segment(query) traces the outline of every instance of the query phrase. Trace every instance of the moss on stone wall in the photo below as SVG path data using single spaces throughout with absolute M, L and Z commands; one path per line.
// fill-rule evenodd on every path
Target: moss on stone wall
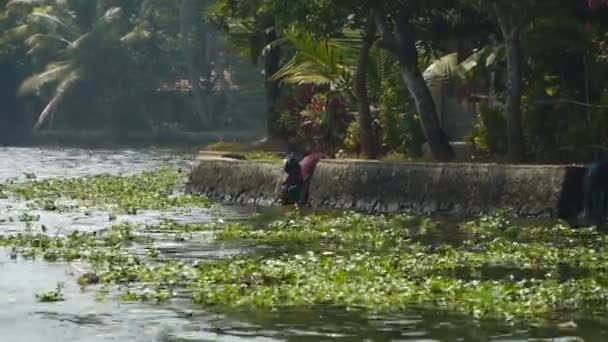
M 582 175 L 580 167 L 568 166 L 476 164 L 400 163 L 361 161 L 332 161 L 321 161 L 318 166 L 311 185 L 310 204 L 314 207 L 357 210 L 378 213 L 406 212 L 410 213 L 468 215 L 506 210 L 519 217 L 530 217 L 573 218 L 580 210 Z M 272 205 L 278 203 L 280 186 L 284 178 L 281 162 L 243 161 L 216 158 L 205 158 L 191 172 L 188 187 L 189 191 L 200 193 L 221 201 L 245 204 Z

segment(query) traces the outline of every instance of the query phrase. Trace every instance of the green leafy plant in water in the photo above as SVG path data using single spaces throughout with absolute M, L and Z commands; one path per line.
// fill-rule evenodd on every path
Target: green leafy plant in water
M 39 221 L 40 219 L 40 215 L 35 215 L 28 213 L 23 213 L 19 215 L 18 219 L 22 222 L 32 222 Z
M 41 302 L 47 302 L 45 303 L 65 301 L 65 299 L 62 291 L 64 286 L 62 283 L 58 283 L 56 289 L 53 290 L 45 293 L 36 295 L 37 300 Z
M 239 223 L 233 223 L 227 224 L 225 229 L 216 231 L 216 236 L 220 239 L 248 239 L 271 244 L 288 244 L 297 245 L 319 243 L 323 245 L 344 246 L 353 246 L 357 245 L 361 247 L 378 248 L 396 247 L 410 243 L 410 238 L 416 236 L 419 231 L 418 219 L 410 216 L 396 216 L 392 217 L 382 216 L 374 217 L 361 214 L 351 213 L 337 217 L 329 215 L 315 214 L 303 216 L 297 213 L 287 215 L 284 219 L 276 220 L 265 226 L 257 226 Z
M 219 229 L 223 229 L 224 227 L 219 227 L 214 223 L 181 223 L 168 220 L 159 225 L 155 225 L 147 227 L 146 228 L 147 231 L 158 232 L 179 232 L 183 233 L 202 232 L 213 231 Z
M 246 258 L 202 265 L 198 282 L 193 288 L 195 301 L 207 305 L 232 306 L 261 306 L 331 304 L 365 307 L 373 311 L 399 310 L 414 305 L 435 305 L 479 317 L 499 317 L 512 321 L 547 319 L 558 313 L 604 310 L 606 301 L 608 243 L 605 237 L 590 229 L 575 230 L 559 224 L 549 227 L 515 224 L 507 219 L 506 212 L 454 226 L 462 240 L 456 245 L 429 243 L 427 236 L 450 234 L 432 221 L 404 216 L 376 217 L 348 213 L 337 217 L 317 215 L 303 216 L 294 214 L 262 226 L 229 223 L 223 231 L 216 232 L 219 239 L 249 239 L 278 246 L 301 245 L 314 247 L 320 243 L 319 252 L 329 248 L 340 252 L 311 253 L 307 256 L 288 254 L 281 257 L 255 259 Z M 367 253 L 354 253 L 362 247 Z M 566 302 L 559 302 L 564 298 L 572 298 Z
M 590 229 L 573 230 L 562 225 L 542 226 L 515 224 L 502 215 L 481 218 L 458 225 L 443 225 L 430 219 L 406 216 L 372 216 L 350 213 L 336 215 L 295 213 L 269 222 L 235 223 L 217 222 L 206 226 L 221 239 L 249 239 L 279 247 L 281 252 L 238 256 L 195 264 L 184 260 L 158 259 L 154 249 L 150 255 L 139 257 L 128 252 L 127 247 L 137 242 L 141 226 L 118 225 L 97 234 L 72 233 L 66 236 L 50 237 L 39 231 L 32 230 L 22 234 L 0 237 L 0 245 L 49 260 L 83 260 L 90 264 L 96 281 L 90 282 L 80 277 L 83 286 L 99 283 L 103 290 L 113 285 L 127 286 L 122 299 L 157 302 L 169 300 L 177 288 L 189 289 L 194 302 L 202 305 L 229 308 L 296 306 L 334 305 L 363 308 L 371 312 L 397 312 L 419 306 L 439 308 L 462 313 L 478 318 L 499 318 L 513 323 L 534 322 L 590 312 L 604 313 L 608 304 L 608 243 L 604 236 Z M 436 241 L 435 236 L 451 233 L 463 240 L 458 243 Z M 177 233 L 185 233 L 184 226 L 167 222 Z
M 152 289 L 146 288 L 140 291 L 128 290 L 123 293 L 121 298 L 125 301 L 130 302 L 147 302 L 164 303 L 170 300 L 171 296 L 171 292 L 167 289 L 163 288 Z
M 16 185 L 10 188 L 14 192 L 27 200 L 49 201 L 53 201 L 63 197 L 80 201 L 88 205 L 93 205 L 113 207 L 131 213 L 135 212 L 139 209 L 164 209 L 173 207 L 196 206 L 210 206 L 211 202 L 207 198 L 193 195 L 174 196 L 174 190 L 183 177 L 177 170 L 169 169 L 160 169 L 131 176 L 124 176 L 102 175 L 79 178 L 45 180 Z

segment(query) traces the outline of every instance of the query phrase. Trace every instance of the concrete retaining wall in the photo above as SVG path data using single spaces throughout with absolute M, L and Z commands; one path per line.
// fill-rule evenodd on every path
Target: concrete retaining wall
M 507 210 L 517 217 L 570 218 L 575 217 L 581 209 L 583 168 L 574 166 L 551 166 L 478 164 L 398 163 L 355 161 L 323 161 L 318 164 L 311 186 L 310 197 L 311 206 L 316 207 L 357 210 L 378 213 L 393 213 L 398 212 L 432 214 L 467 215 Z M 242 161 L 217 158 L 200 159 L 199 164 L 192 170 L 187 187 L 188 191 L 205 195 L 220 201 L 245 204 L 270 205 L 278 203 L 280 186 L 284 178 L 281 162 Z

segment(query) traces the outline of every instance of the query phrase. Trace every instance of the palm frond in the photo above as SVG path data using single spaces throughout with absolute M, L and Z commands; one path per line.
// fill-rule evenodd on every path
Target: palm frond
M 33 129 L 36 130 L 43 124 L 48 117 L 52 115 L 78 82 L 80 79 L 81 71 L 77 69 L 74 69 L 64 77 L 60 83 L 57 87 L 55 93 L 53 97 L 45 107 L 34 126 Z
M 36 33 L 27 38 L 24 42 L 29 46 L 38 44 L 59 43 L 66 44 L 71 44 L 71 42 L 63 37 L 59 35 L 51 33 L 46 34 L 40 33 Z
M 46 2 L 46 0 L 10 0 L 7 5 L 8 6 L 18 4 L 22 4 L 35 5 L 42 4 Z
M 147 21 L 143 21 L 137 25 L 134 29 L 119 39 L 124 43 L 133 44 L 149 40 L 153 35 L 153 28 L 151 24 Z
M 25 24 L 3 31 L 3 35 L 5 39 L 10 41 L 17 40 L 22 40 L 26 39 L 26 37 L 30 35 L 32 31 L 32 29 L 29 25 Z
M 276 48 L 287 43 L 289 43 L 289 39 L 285 37 L 281 37 L 265 45 L 261 51 L 260 56 L 264 56 L 271 51 L 271 50 Z
M 343 83 L 342 77 L 336 75 L 326 68 L 324 68 L 300 54 L 297 54 L 276 73 L 271 78 L 275 80 L 281 80 L 290 83 L 301 84 L 312 83 L 322 85 L 336 83 Z
M 52 49 L 58 46 L 66 46 L 71 43 L 62 37 L 58 35 L 54 34 L 46 34 L 38 33 L 34 34 L 24 41 L 29 48 L 26 55 L 33 55 L 45 50 Z
M 44 72 L 31 76 L 22 82 L 19 88 L 19 95 L 22 95 L 35 92 L 48 83 L 60 81 L 66 78 L 75 69 L 75 65 L 74 61 L 69 60 L 51 64 L 50 63 Z
M 473 76 L 478 71 L 492 66 L 503 57 L 504 51 L 502 47 L 486 46 L 474 52 L 464 60 L 459 62 L 457 53 L 452 53 L 444 56 L 436 60 L 424 71 L 423 76 L 429 87 L 434 88 L 444 83 L 456 80 L 466 80 Z
M 440 58 L 431 63 L 429 67 L 424 70 L 423 76 L 429 88 L 434 88 L 441 84 L 445 83 L 454 77 L 457 69 L 458 63 L 458 53 L 451 53 Z
M 28 16 L 28 21 L 32 24 L 40 25 L 49 29 L 55 30 L 59 27 L 66 25 L 66 22 L 58 16 L 52 14 L 39 12 L 33 12 Z
M 112 7 L 108 9 L 107 10 L 104 14 L 101 19 L 101 21 L 107 24 L 111 24 L 114 23 L 121 18 L 122 18 L 123 12 L 124 12 L 122 7 L 121 7 L 115 6 L 117 7 Z
M 10 0 L 6 5 L 7 10 L 14 10 L 16 7 L 21 6 L 33 6 L 40 5 L 44 4 L 47 0 Z
M 359 50 L 363 44 L 363 40 L 362 38 L 364 33 L 363 30 L 357 29 L 358 30 L 348 29 L 344 29 L 338 37 L 330 39 L 329 42 L 331 44 L 335 44 L 339 47 L 347 47 L 352 49 Z
M 379 96 L 383 82 L 395 77 L 399 77 L 399 71 L 396 65 L 395 59 L 386 49 L 382 49 L 375 44 L 370 51 L 370 64 L 368 67 L 367 82 L 369 91 L 375 97 Z
M 227 36 L 232 46 L 236 51 L 237 54 L 250 57 L 253 64 L 257 64 L 258 58 L 266 51 L 264 50 L 272 47 L 268 46 L 265 46 L 262 32 L 256 29 L 254 21 L 248 20 L 243 20 L 231 19 L 226 22 L 227 28 Z
M 88 33 L 83 34 L 75 40 L 70 44 L 68 45 L 67 50 L 70 53 L 76 51 L 82 47 L 87 40 L 91 39 L 92 35 L 90 32 L 86 32 Z
M 345 86 L 353 76 L 356 70 L 357 54 L 356 50 L 342 45 L 334 41 L 320 39 L 316 39 L 309 33 L 296 31 L 294 28 L 284 33 L 285 37 L 296 51 L 292 59 L 281 68 L 276 74 L 271 77 L 275 80 L 280 80 L 290 83 L 306 83 L 329 84 L 341 86 Z

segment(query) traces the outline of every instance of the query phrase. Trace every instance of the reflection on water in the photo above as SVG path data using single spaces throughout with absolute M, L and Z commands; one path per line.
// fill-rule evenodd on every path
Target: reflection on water
M 192 160 L 192 151 L 164 149 L 95 149 L 61 148 L 57 147 L 46 148 L 0 147 L 0 182 L 15 178 L 23 181 L 27 174 L 35 174 L 38 178 L 57 177 L 71 177 L 103 173 L 118 174 L 130 174 L 152 169 L 161 165 L 176 165 L 182 167 L 190 167 Z
M 111 298 L 101 302 L 96 301 L 93 290 L 80 291 L 73 274 L 74 265 L 62 263 L 44 263 L 11 258 L 0 250 L 0 342 L 38 342 L 159 341 L 170 342 L 231 341 L 524 341 L 608 341 L 607 328 L 600 322 L 579 321 L 577 328 L 547 329 L 531 331 L 520 331 L 505 326 L 499 322 L 472 323 L 470 319 L 422 309 L 414 309 L 398 317 L 370 316 L 360 311 L 328 306 L 314 309 L 283 308 L 272 312 L 251 310 L 218 314 L 211 310 L 204 311 L 191 305 L 185 300 L 177 299 L 165 305 L 125 304 Z M 70 177 L 106 173 L 118 174 L 139 172 L 163 165 L 190 167 L 193 155 L 173 150 L 99 150 L 44 148 L 0 148 L 0 182 L 12 179 L 23 180 L 32 172 L 37 178 L 56 177 Z M 113 223 L 129 222 L 147 225 L 157 224 L 168 219 L 186 223 L 209 222 L 220 217 L 227 219 L 246 219 L 251 213 L 251 208 L 229 207 L 209 209 L 166 211 L 142 211 L 135 215 L 120 215 L 111 223 L 107 212 L 95 210 L 78 210 L 62 213 L 57 212 L 29 211 L 26 204 L 9 199 L 0 199 L 0 234 L 23 231 L 27 224 L 18 220 L 8 220 L 25 212 L 40 215 L 37 225 L 44 224 L 50 234 L 67 233 L 74 230 L 91 231 L 107 228 Z M 162 256 L 171 258 L 198 259 L 212 259 L 261 248 L 257 246 L 215 242 L 210 233 L 196 233 L 193 238 L 184 242 L 176 241 L 162 232 L 150 232 Z M 38 303 L 34 295 L 53 289 L 57 283 L 64 283 L 65 302 L 57 303 Z M 257 218 L 263 221 L 283 209 L 272 209 Z M 135 253 L 146 252 L 136 248 Z

